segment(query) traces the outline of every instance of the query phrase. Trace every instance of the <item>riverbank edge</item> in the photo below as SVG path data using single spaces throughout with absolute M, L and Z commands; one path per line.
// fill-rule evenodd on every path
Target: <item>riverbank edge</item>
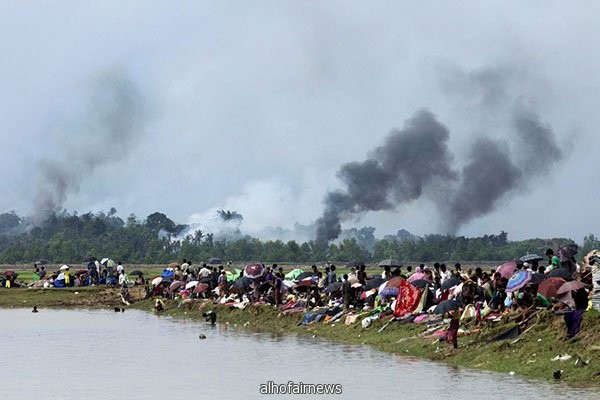
M 338 343 L 369 346 L 377 350 L 401 356 L 414 357 L 442 363 L 447 365 L 507 374 L 513 373 L 524 378 L 546 381 L 555 381 L 553 374 L 555 370 L 562 370 L 561 381 L 573 387 L 586 388 L 600 388 L 600 313 L 593 311 L 584 314 L 581 333 L 574 339 L 569 341 L 562 340 L 565 332 L 563 320 L 547 311 L 540 312 L 528 329 L 517 338 L 494 342 L 488 340 L 515 326 L 513 322 L 499 326 L 483 327 L 480 332 L 459 338 L 459 348 L 455 350 L 436 339 L 427 339 L 417 336 L 425 330 L 423 325 L 391 323 L 382 332 L 378 332 L 388 320 L 377 320 L 367 329 L 361 328 L 360 319 L 352 325 L 344 325 L 344 318 L 329 324 L 322 323 L 300 326 L 304 313 L 287 315 L 268 305 L 250 305 L 245 310 L 214 304 L 209 301 L 197 301 L 180 305 L 180 301 L 165 301 L 165 310 L 161 315 L 176 318 L 203 321 L 202 312 L 213 310 L 218 314 L 217 323 L 232 328 L 260 333 L 283 334 L 297 334 L 313 337 L 318 337 Z M 98 288 L 83 289 L 72 288 L 68 289 L 31 290 L 23 289 L 0 290 L 0 308 L 21 308 L 36 305 L 40 308 L 91 309 L 110 309 L 123 306 L 116 289 Z M 140 300 L 132 303 L 131 308 L 154 313 L 154 303 L 150 300 Z M 572 357 L 565 361 L 551 361 L 554 356 L 568 354 Z M 467 325 L 466 329 L 473 329 L 474 325 Z M 575 365 L 577 359 L 582 360 Z

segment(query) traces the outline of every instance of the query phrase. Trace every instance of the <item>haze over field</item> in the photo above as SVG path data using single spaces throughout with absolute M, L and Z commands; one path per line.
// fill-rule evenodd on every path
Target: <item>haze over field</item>
M 600 4 L 593 2 L 565 2 L 432 3 L 424 5 L 408 2 L 190 2 L 174 5 L 158 1 L 101 2 L 89 5 L 70 0 L 50 3 L 4 2 L 0 5 L 0 46 L 4 49 L 0 72 L 4 82 L 0 97 L 0 134 L 2 138 L 0 213 L 11 210 L 40 219 L 56 208 L 82 212 L 115 209 L 124 216 L 134 212 L 140 218 L 159 210 L 176 221 L 204 228 L 212 227 L 217 210 L 235 210 L 243 216 L 233 228 L 265 238 L 312 231 L 305 226 L 316 224 L 319 239 L 332 240 L 341 228 L 371 225 L 379 238 L 404 228 L 417 234 L 440 232 L 471 236 L 508 231 L 512 240 L 530 237 L 570 237 L 579 242 L 600 222 L 595 205 L 600 194 L 600 175 L 595 148 L 599 148 L 600 60 L 598 48 Z

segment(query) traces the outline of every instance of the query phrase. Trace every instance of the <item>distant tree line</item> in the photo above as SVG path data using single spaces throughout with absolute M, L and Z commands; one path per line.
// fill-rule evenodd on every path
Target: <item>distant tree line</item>
M 448 262 L 456 260 L 481 261 L 514 259 L 528 253 L 543 254 L 546 248 L 574 242 L 568 238 L 534 239 L 519 241 L 509 241 L 507 232 L 470 238 L 462 236 L 432 234 L 421 237 L 415 236 L 404 230 L 381 239 L 374 238 L 374 227 L 347 230 L 340 241 L 324 246 L 313 241 L 304 242 L 273 240 L 264 241 L 244 235 L 234 239 L 216 239 L 213 234 L 199 231 L 180 239 L 176 237 L 188 226 L 175 223 L 163 213 L 156 212 L 141 220 L 132 214 L 124 220 L 118 216 L 114 207 L 109 212 L 89 213 L 80 215 L 63 212 L 52 214 L 43 223 L 33 226 L 30 222 L 13 212 L 0 214 L 0 263 L 6 264 L 21 263 L 31 263 L 37 260 L 44 259 L 52 263 L 81 263 L 89 257 L 107 257 L 128 263 L 139 263 L 162 264 L 185 258 L 200 262 L 216 257 L 226 260 L 238 261 L 288 262 L 307 263 L 327 261 L 340 262 L 359 261 L 372 264 L 387 258 L 395 258 L 405 262 Z M 591 233 L 585 237 L 579 256 L 583 256 L 589 249 L 600 248 L 600 241 Z M 221 211 L 229 218 L 240 218 L 237 213 Z

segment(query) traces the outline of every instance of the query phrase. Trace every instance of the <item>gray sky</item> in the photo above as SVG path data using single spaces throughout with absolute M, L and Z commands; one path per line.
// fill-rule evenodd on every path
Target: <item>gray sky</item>
M 204 222 L 219 207 L 238 211 L 245 217 L 242 229 L 251 233 L 267 225 L 291 227 L 295 221 L 309 225 L 321 215 L 326 192 L 342 186 L 335 173 L 346 162 L 364 160 L 371 149 L 380 145 L 391 129 L 400 127 L 418 109 L 429 108 L 450 131 L 450 148 L 459 167 L 467 154 L 467 144 L 482 136 L 502 140 L 505 135 L 504 112 L 518 103 L 535 110 L 543 122 L 550 126 L 567 155 L 547 176 L 528 183 L 527 187 L 502 199 L 496 210 L 463 226 L 457 234 L 474 235 L 507 231 L 512 239 L 565 236 L 580 241 L 600 223 L 595 205 L 600 192 L 595 149 L 599 148 L 600 60 L 600 2 L 501 1 L 433 2 L 421 6 L 414 2 L 282 1 L 157 2 L 141 1 L 83 3 L 76 1 L 30 2 L 0 1 L 0 46 L 1 50 L 0 133 L 2 139 L 0 211 L 16 210 L 20 214 L 32 213 L 37 192 L 44 183 L 44 164 L 55 162 L 74 172 L 63 207 L 81 212 L 115 209 L 124 217 L 132 212 L 141 217 L 160 210 L 179 222 Z M 132 82 L 144 103 L 143 123 L 130 140 L 117 145 L 92 139 L 89 120 L 96 115 L 94 85 L 105 75 L 116 74 Z M 364 214 L 360 220 L 345 222 L 344 227 L 374 225 L 377 237 L 404 228 L 421 235 L 442 230 L 436 207 L 422 198 L 395 210 Z M 484 70 L 500 71 L 501 79 L 479 87 L 470 78 Z M 91 152 L 101 161 L 92 165 L 84 164 Z M 545 154 L 531 154 L 526 157 L 545 158 Z

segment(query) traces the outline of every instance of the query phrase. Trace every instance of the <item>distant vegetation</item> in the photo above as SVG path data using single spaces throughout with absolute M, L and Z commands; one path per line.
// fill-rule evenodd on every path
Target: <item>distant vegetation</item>
M 141 220 L 132 214 L 123 221 L 113 207 L 109 212 L 89 213 L 80 215 L 63 212 L 53 214 L 38 226 L 34 226 L 26 219 L 13 212 L 0 214 L 0 264 L 30 263 L 40 259 L 45 259 L 52 263 L 79 263 L 90 257 L 108 257 L 128 263 L 164 263 L 185 258 L 200 262 L 216 257 L 234 261 L 293 262 L 303 263 L 327 261 L 342 262 L 354 261 L 373 262 L 388 258 L 395 258 L 405 262 L 423 262 L 464 260 L 473 261 L 507 260 L 519 257 L 529 252 L 543 255 L 546 248 L 574 242 L 568 238 L 534 239 L 519 241 L 509 241 L 507 232 L 471 238 L 460 236 L 434 234 L 418 237 L 405 230 L 401 230 L 395 235 L 388 235 L 382 239 L 375 239 L 373 227 L 355 228 L 344 231 L 339 242 L 324 247 L 313 241 L 303 242 L 274 240 L 262 241 L 252 237 L 241 235 L 235 239 L 220 239 L 209 233 L 198 231 L 180 240 L 173 239 L 188 226 L 175 223 L 163 213 L 156 212 Z M 579 253 L 580 257 L 592 248 L 600 248 L 600 241 L 591 233 L 585 239 Z M 222 214 L 231 219 L 242 219 L 241 215 L 235 212 L 220 210 Z

